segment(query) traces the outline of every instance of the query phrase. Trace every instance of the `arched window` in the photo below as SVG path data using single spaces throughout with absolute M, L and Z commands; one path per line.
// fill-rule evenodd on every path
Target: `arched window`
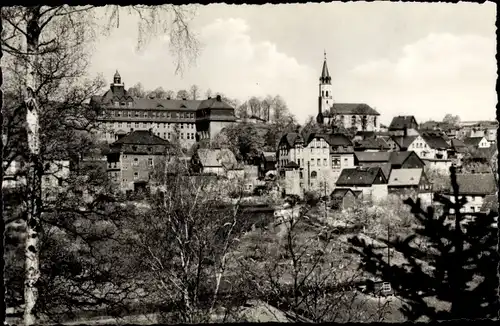
M 311 174 L 311 178 L 314 179 L 317 177 L 317 172 L 315 171 L 314 170 Z
M 326 91 L 326 95 L 328 98 L 328 91 Z

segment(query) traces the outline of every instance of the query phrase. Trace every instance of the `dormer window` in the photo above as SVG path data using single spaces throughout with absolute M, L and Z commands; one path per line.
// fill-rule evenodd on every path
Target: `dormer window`
M 125 106 L 126 104 L 126 102 L 121 102 L 121 106 Z

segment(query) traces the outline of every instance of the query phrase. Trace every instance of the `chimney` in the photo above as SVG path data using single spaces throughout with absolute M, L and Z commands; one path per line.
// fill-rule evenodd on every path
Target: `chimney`
M 171 100 L 171 97 L 169 96 L 167 96 L 167 100 Z
M 181 99 L 185 101 L 186 99 L 186 97 L 184 97 Z
M 211 96 L 208 96 L 208 99 L 211 99 Z
M 217 101 L 220 102 L 221 102 L 221 96 L 219 95 L 217 95 L 216 98 Z

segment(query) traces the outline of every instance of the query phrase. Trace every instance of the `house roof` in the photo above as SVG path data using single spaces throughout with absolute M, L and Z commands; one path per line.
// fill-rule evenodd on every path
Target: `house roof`
M 357 131 L 355 135 L 356 136 L 361 136 L 363 139 L 368 138 L 375 138 L 376 134 L 374 131 Z
M 355 141 L 355 146 L 356 148 L 365 150 L 368 149 L 387 150 L 391 149 L 388 143 L 382 138 L 365 138 L 365 139 L 357 141 Z
M 459 188 L 459 193 L 463 195 L 490 195 L 494 194 L 497 190 L 495 179 L 492 173 L 476 173 L 474 174 L 458 174 L 456 175 Z M 448 188 L 448 193 L 452 193 L 451 183 Z
M 449 147 L 448 143 L 446 141 L 442 136 L 435 134 L 428 133 L 424 132 L 421 136 L 430 148 L 437 149 L 448 149 Z
M 467 137 L 463 139 L 463 143 L 467 146 L 478 146 L 480 142 L 484 137 Z
M 331 193 L 331 197 L 340 198 L 346 197 L 345 196 L 346 194 L 350 192 L 356 197 L 362 192 L 360 191 L 354 191 L 349 188 L 337 188 Z
M 365 162 L 360 164 L 363 167 L 373 167 L 371 168 L 379 167 L 381 168 L 384 175 L 386 179 L 388 179 L 390 175 L 392 168 L 392 167 L 391 163 L 387 162 Z
M 415 186 L 419 184 L 423 171 L 423 169 L 419 168 L 412 169 L 393 169 L 391 172 L 388 183 L 388 186 Z
M 388 129 L 391 130 L 399 130 L 409 128 L 414 124 L 412 123 L 417 124 L 415 117 L 412 115 L 408 116 L 397 116 L 392 119 L 391 124 L 390 124 Z
M 227 166 L 235 166 L 237 162 L 233 152 L 228 149 L 198 149 L 197 154 L 200 161 L 203 167 L 223 167 L 223 163 Z
M 353 145 L 350 139 L 345 134 L 339 133 L 335 133 L 333 134 L 329 134 L 327 138 L 328 139 L 326 139 L 330 146 L 351 146 Z
M 467 151 L 467 147 L 465 143 L 462 141 L 458 139 L 451 139 L 451 147 L 457 152 L 465 152 Z
M 354 154 L 356 158 L 359 162 L 388 162 L 390 158 L 391 152 L 355 152 Z
M 289 132 L 285 134 L 284 134 L 281 139 L 279 143 L 284 142 L 289 145 L 287 146 L 294 147 L 296 143 L 301 142 L 303 142 L 302 136 L 299 133 L 295 132 Z
M 330 117 L 334 115 L 375 115 L 377 116 L 381 114 L 379 113 L 368 105 L 363 103 L 334 103 L 326 116 Z
M 137 130 L 131 132 L 125 136 L 111 144 L 114 145 L 123 144 L 146 145 L 169 145 L 170 143 L 166 140 L 155 135 L 147 130 Z
M 386 179 L 380 167 L 371 167 L 369 168 L 353 168 L 343 169 L 336 183 L 337 186 L 346 186 L 350 185 L 367 186 L 371 186 L 375 181 L 378 175 Z
M 285 166 L 285 168 L 300 168 L 300 166 L 296 163 L 293 161 L 288 162 Z
M 391 139 L 402 149 L 407 149 L 413 142 L 418 136 L 392 136 Z
M 203 109 L 211 108 L 209 109 L 235 109 L 223 101 L 220 95 L 217 95 L 216 97 L 200 101 L 199 106 L 196 108 L 200 110 Z
M 276 153 L 274 152 L 263 152 L 262 154 L 265 160 L 267 161 L 276 162 Z

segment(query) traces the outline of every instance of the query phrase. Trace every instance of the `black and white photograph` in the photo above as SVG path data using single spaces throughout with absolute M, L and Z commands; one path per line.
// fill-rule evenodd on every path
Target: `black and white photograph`
M 4 325 L 121 325 L 259 323 L 385 323 L 499 320 L 498 189 L 496 4 L 492 2 L 405 2 L 373 1 L 241 4 L 211 3 L 100 4 L 22 3 L 0 5 L 1 38 L 2 180 Z

